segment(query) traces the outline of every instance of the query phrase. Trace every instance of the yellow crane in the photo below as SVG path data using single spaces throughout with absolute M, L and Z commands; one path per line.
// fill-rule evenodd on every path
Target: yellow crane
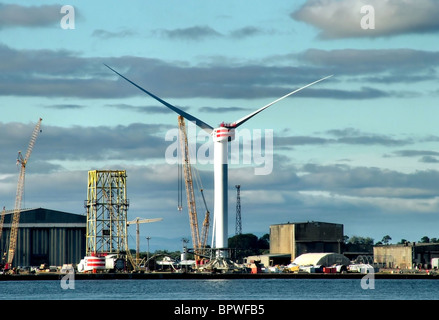
M 163 218 L 145 219 L 137 217 L 136 219 L 127 222 L 127 225 L 136 224 L 136 260 L 135 265 L 138 266 L 139 264 L 140 259 L 139 256 L 139 245 L 140 239 L 139 241 L 140 236 L 139 225 L 141 223 L 150 223 L 159 221 L 163 220 Z M 127 250 L 128 252 L 130 251 L 128 250 Z
M 5 207 L 3 207 L 3 208 L 0 219 L 0 242 L 1 240 L 3 230 L 4 222 L 6 211 Z
M 201 239 L 199 233 L 198 218 L 194 192 L 192 170 L 190 162 L 190 158 L 185 120 L 182 116 L 178 116 L 178 123 L 180 135 L 180 147 L 182 158 L 182 163 L 184 170 L 185 181 L 189 216 L 194 250 L 195 254 L 203 254 L 206 246 L 209 226 L 209 211 L 204 197 L 203 188 L 200 189 L 204 204 L 206 208 L 206 212 L 201 234 Z
M 3 229 L 5 217 L 6 212 L 6 208 L 4 206 L 3 208 L 0 219 L 0 243 L 3 241 L 1 241 L 2 239 Z M 2 261 L 6 258 L 5 255 L 2 254 L 1 260 L 1 264 L 3 264 L 4 261 Z M 3 245 L 0 250 L 4 251 L 3 250 Z
M 14 256 L 16 248 L 18 231 L 22 200 L 24 189 L 25 174 L 26 166 L 34 146 L 36 140 L 39 133 L 42 119 L 40 118 L 38 122 L 33 131 L 28 147 L 27 151 L 24 157 L 21 152 L 18 153 L 17 164 L 21 165 L 18 181 L 16 195 L 14 211 L 12 219 L 8 257 L 7 264 L 11 266 Z

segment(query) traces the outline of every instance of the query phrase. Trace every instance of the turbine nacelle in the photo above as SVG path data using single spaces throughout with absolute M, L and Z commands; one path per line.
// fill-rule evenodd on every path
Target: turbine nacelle
M 223 122 L 220 125 L 220 127 L 231 128 L 235 128 L 237 127 L 237 123 L 235 122 L 231 123 L 227 123 Z
M 231 141 L 233 141 L 235 138 L 235 129 L 233 128 L 228 127 L 224 126 L 220 126 L 219 128 L 215 128 L 212 133 L 212 137 L 214 142 Z

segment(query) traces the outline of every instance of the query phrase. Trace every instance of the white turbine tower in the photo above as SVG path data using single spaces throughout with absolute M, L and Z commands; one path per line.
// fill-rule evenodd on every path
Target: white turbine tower
M 105 66 L 136 87 L 153 98 L 188 120 L 193 122 L 202 129 L 211 134 L 214 142 L 214 202 L 215 248 L 217 251 L 217 258 L 222 259 L 227 259 L 228 235 L 228 148 L 228 142 L 233 140 L 235 136 L 235 129 L 251 118 L 270 106 L 291 95 L 308 87 L 326 79 L 333 75 L 328 76 L 308 84 L 285 95 L 279 98 L 246 116 L 232 123 L 221 123 L 219 128 L 214 128 L 201 120 L 170 104 L 141 87 L 105 64 Z

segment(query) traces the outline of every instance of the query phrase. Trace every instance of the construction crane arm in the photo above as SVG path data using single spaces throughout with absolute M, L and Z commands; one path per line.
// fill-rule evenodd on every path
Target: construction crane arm
M 135 220 L 129 221 L 127 223 L 128 225 L 132 224 L 141 223 L 150 223 L 160 221 L 164 219 L 162 218 L 146 219 L 142 219 L 136 218 Z

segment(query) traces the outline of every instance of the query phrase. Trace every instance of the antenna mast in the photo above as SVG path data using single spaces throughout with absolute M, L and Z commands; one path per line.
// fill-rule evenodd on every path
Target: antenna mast
M 241 210 L 240 191 L 240 185 L 236 185 L 237 193 L 236 213 L 236 225 L 235 234 L 237 235 L 242 234 L 242 227 L 241 214 Z

